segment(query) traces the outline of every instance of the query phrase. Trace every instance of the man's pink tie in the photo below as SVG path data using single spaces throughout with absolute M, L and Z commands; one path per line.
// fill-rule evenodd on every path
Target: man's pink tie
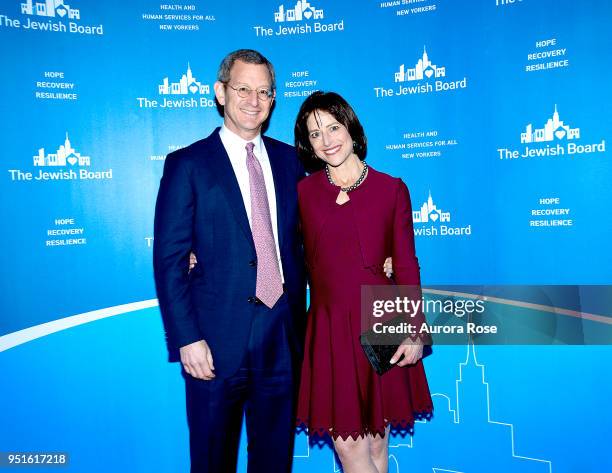
M 277 256 L 268 200 L 263 172 L 260 164 L 253 152 L 254 143 L 248 142 L 246 146 L 251 199 L 251 215 L 252 231 L 257 257 L 256 297 L 268 307 L 272 308 L 283 292 L 282 281 Z

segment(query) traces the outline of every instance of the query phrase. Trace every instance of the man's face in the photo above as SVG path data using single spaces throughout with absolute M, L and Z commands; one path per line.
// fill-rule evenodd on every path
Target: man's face
M 227 85 L 220 82 L 215 83 L 214 88 L 217 99 L 224 108 L 224 123 L 227 128 L 246 140 L 252 139 L 260 132 L 262 124 L 268 118 L 274 97 L 266 101 L 258 98 L 258 90 L 265 89 L 271 90 L 271 79 L 266 65 L 250 64 L 237 60 L 233 65 L 230 71 L 230 79 Z M 241 98 L 236 90 L 245 87 L 252 91 L 246 98 Z

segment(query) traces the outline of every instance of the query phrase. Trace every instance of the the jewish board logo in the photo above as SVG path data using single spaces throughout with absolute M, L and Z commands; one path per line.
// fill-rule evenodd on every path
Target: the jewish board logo
M 182 75 L 178 81 L 172 81 L 166 76 L 158 86 L 158 95 L 162 97 L 157 99 L 142 97 L 138 97 L 137 100 L 139 108 L 156 108 L 171 109 L 194 108 L 206 108 L 215 106 L 214 99 L 210 98 L 211 88 L 209 84 L 205 84 L 198 80 L 193 73 L 188 62 L 186 72 Z
M 159 95 L 175 95 L 204 94 L 210 94 L 210 86 L 203 84 L 195 78 L 190 67 L 190 64 L 188 63 L 187 71 L 178 82 L 169 83 L 168 77 L 164 78 L 162 82 L 159 86 Z
M 64 0 L 48 0 L 35 2 L 28 0 L 25 2 L 20 3 L 20 12 L 23 18 L 11 18 L 6 15 L 0 13 L 0 27 L 6 27 L 27 30 L 32 30 L 90 35 L 104 35 L 103 25 L 86 25 L 76 21 L 81 19 L 81 11 L 72 4 L 64 3 Z
M 91 166 L 91 160 L 89 156 L 83 156 L 72 147 L 67 132 L 63 146 L 62 144 L 55 153 L 50 153 L 46 154 L 44 148 L 40 148 L 38 154 L 33 156 L 33 165 L 38 167 L 53 166 L 65 166 L 69 165 L 74 166 Z
M 112 179 L 112 169 L 101 171 L 97 170 L 93 172 L 90 168 L 91 164 L 91 157 L 78 152 L 73 146 L 66 132 L 65 141 L 55 152 L 46 153 L 45 148 L 40 148 L 37 153 L 32 158 L 32 163 L 34 168 L 43 168 L 30 171 L 18 169 L 9 169 L 9 174 L 12 181 L 46 181 L 69 180 L 99 180 Z
M 422 55 L 414 65 L 414 67 L 407 67 L 404 63 L 399 65 L 398 69 L 394 74 L 394 81 L 397 85 L 396 89 L 385 87 L 374 87 L 375 96 L 379 98 L 406 95 L 425 94 L 435 92 L 439 92 L 450 91 L 467 88 L 467 77 L 457 80 L 448 80 L 445 66 L 434 63 L 430 59 L 426 47 L 424 47 Z
M 54 17 L 56 16 L 61 18 L 65 17 L 69 19 L 80 19 L 80 9 L 72 8 L 69 4 L 64 4 L 63 0 L 47 0 L 44 2 L 39 2 L 33 4 L 32 0 L 28 0 L 27 2 L 21 4 L 21 14 L 49 17 Z
M 278 9 L 274 13 L 274 25 L 258 25 L 253 27 L 257 37 L 286 36 L 326 32 L 339 31 L 344 31 L 344 20 L 326 22 L 328 21 L 321 21 L 326 19 L 325 13 L 323 9 L 313 5 L 308 0 L 297 0 L 292 8 L 283 4 L 279 5 Z
M 324 18 L 324 12 L 322 9 L 318 9 L 311 5 L 308 1 L 302 0 L 298 0 L 293 9 L 289 8 L 285 9 L 284 5 L 280 5 L 278 10 L 274 15 L 274 21 L 280 23 L 285 22 L 299 21 L 313 19 L 315 20 Z
M 400 66 L 399 71 L 395 73 L 395 82 L 418 81 L 425 79 L 436 78 L 444 78 L 446 74 L 446 69 L 442 66 L 437 66 L 430 61 L 425 47 L 424 48 L 423 55 L 417 62 L 414 68 L 406 69 L 404 63 Z
M 495 6 L 498 7 L 504 7 L 521 4 L 523 0 L 495 0 Z
M 470 236 L 472 231 L 471 224 L 466 226 L 451 226 L 451 212 L 438 207 L 434 202 L 430 191 L 428 198 L 419 209 L 413 211 L 412 216 L 415 236 L 419 237 L 452 236 Z
M 546 120 L 542 128 L 535 128 L 532 123 L 527 124 L 520 136 L 521 144 L 525 145 L 522 150 L 507 148 L 497 148 L 499 159 L 506 160 L 570 156 L 585 155 L 605 152 L 606 143 L 604 139 L 599 142 L 580 143 L 581 133 L 580 128 L 571 126 L 560 118 L 557 106 L 555 104 L 553 115 Z

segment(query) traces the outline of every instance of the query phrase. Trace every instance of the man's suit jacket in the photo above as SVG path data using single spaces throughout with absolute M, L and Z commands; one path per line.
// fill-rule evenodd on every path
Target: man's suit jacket
M 246 211 L 235 174 L 217 129 L 208 137 L 167 156 L 156 205 L 154 232 L 154 268 L 156 285 L 171 361 L 178 361 L 178 348 L 202 339 L 206 340 L 211 349 L 217 376 L 230 376 L 237 370 L 243 358 L 248 343 L 252 317 L 258 307 L 255 297 L 257 257 Z M 289 341 L 293 350 L 300 356 L 305 312 L 305 276 L 302 244 L 298 224 L 297 183 L 305 174 L 292 146 L 263 136 L 272 171 L 276 195 L 279 244 L 286 290 L 291 310 L 287 321 Z M 188 273 L 188 259 L 192 250 L 199 260 L 194 270 Z

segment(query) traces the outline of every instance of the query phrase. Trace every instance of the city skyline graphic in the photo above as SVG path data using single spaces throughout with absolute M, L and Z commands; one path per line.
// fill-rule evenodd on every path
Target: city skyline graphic
M 445 67 L 433 64 L 429 59 L 425 45 L 423 48 L 423 55 L 417 62 L 414 68 L 409 69 L 405 69 L 405 64 L 401 64 L 398 72 L 395 73 L 395 82 L 401 82 L 414 81 L 428 79 L 432 77 L 437 78 L 445 77 L 446 74 Z
M 90 157 L 82 155 L 73 148 L 69 139 L 68 132 L 66 132 L 66 136 L 64 144 L 60 145 L 55 154 L 53 153 L 45 154 L 45 148 L 40 148 L 37 155 L 33 155 L 33 165 L 38 167 L 51 166 L 66 166 L 67 164 L 73 166 L 91 166 Z
M 159 95 L 177 95 L 200 94 L 210 94 L 210 86 L 207 84 L 203 84 L 197 80 L 195 76 L 194 76 L 190 67 L 190 63 L 188 62 L 187 72 L 183 74 L 178 82 L 169 83 L 169 78 L 165 77 L 162 82 L 158 87 Z
M 24 3 L 21 3 L 21 14 L 49 17 L 58 17 L 62 18 L 66 17 L 70 19 L 80 19 L 80 9 L 71 8 L 70 5 L 64 4 L 64 0 L 46 0 L 43 2 L 38 2 L 34 4 L 32 0 L 28 0 Z
M 533 130 L 533 126 L 530 122 L 526 127 L 525 132 L 521 133 L 521 143 L 523 144 L 535 142 L 549 142 L 554 140 L 555 138 L 560 140 L 563 139 L 571 140 L 580 138 L 580 128 L 572 128 L 559 118 L 559 114 L 557 109 L 557 105 L 555 104 L 553 115 L 546 122 L 543 128 Z
M 450 212 L 445 212 L 440 209 L 438 209 L 432 198 L 431 191 L 429 191 L 429 195 L 427 201 L 421 205 L 420 210 L 413 210 L 413 222 L 415 223 L 440 222 L 438 223 L 450 222 L 451 218 Z
M 434 418 L 430 421 L 416 421 L 415 436 L 392 436 L 389 445 L 389 473 L 401 473 L 405 471 L 443 473 L 474 473 L 481 472 L 528 473 L 553 473 L 552 461 L 517 453 L 514 424 L 491 419 L 491 405 L 490 386 L 486 380 L 485 365 L 478 362 L 475 345 L 471 342 L 466 345 L 466 359 L 458 363 L 458 376 L 455 381 L 455 393 L 431 392 L 434 405 Z M 304 462 L 311 457 L 311 447 L 304 434 L 296 444 L 296 473 L 303 471 Z M 333 452 L 330 448 L 330 472 L 337 473 L 342 471 Z M 435 463 L 432 463 L 432 455 L 435 451 Z M 464 454 L 469 448 L 471 455 Z
M 311 5 L 309 1 L 305 0 L 298 0 L 293 9 L 285 9 L 284 5 L 280 4 L 278 11 L 274 13 L 274 22 L 289 22 L 316 19 L 324 19 L 324 12 L 322 9 L 318 9 Z

